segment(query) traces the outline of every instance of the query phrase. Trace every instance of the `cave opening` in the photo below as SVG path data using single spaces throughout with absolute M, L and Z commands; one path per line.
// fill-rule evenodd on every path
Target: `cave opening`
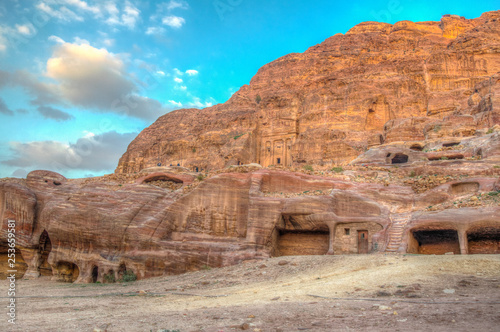
M 157 176 L 152 176 L 144 180 L 143 183 L 155 186 L 166 189 L 175 190 L 180 189 L 183 185 L 183 181 L 179 179 L 165 175 L 155 175 Z M 194 168 L 197 170 L 198 168 L 199 167 Z
M 96 283 L 98 279 L 98 267 L 96 266 L 94 266 L 92 270 L 91 277 L 91 281 L 92 283 Z
M 417 144 L 413 144 L 410 148 L 411 150 L 418 151 L 423 151 L 423 147 L 421 145 Z
M 56 268 L 57 275 L 58 281 L 67 282 L 71 282 L 69 283 L 75 282 L 79 275 L 79 267 L 74 263 L 66 261 L 61 261 L 57 263 Z
M 275 256 L 292 256 L 315 255 L 324 255 L 328 252 L 329 246 L 329 231 L 309 231 L 287 230 L 279 230 L 278 233 L 276 253 Z
M 442 146 L 445 147 L 451 147 L 460 145 L 460 143 L 458 142 L 452 142 L 448 143 L 443 143 Z
M 469 254 L 500 254 L 500 228 L 492 227 L 481 227 L 468 232 L 467 234 Z
M 392 159 L 392 164 L 400 164 L 407 163 L 409 159 L 408 155 L 400 153 L 397 153 Z
M 40 255 L 40 262 L 38 268 L 41 276 L 52 276 L 53 274 L 52 268 L 48 261 L 48 257 L 51 251 L 52 247 L 51 241 L 47 231 L 45 229 L 40 236 L 39 241 L 39 248 L 38 248 Z
M 437 255 L 441 255 L 452 252 L 455 254 L 460 254 L 460 247 L 459 243 L 458 234 L 456 230 L 421 230 L 417 231 L 413 231 L 412 234 L 414 238 L 418 244 L 416 250 L 418 254 Z
M 28 267 L 24 260 L 20 250 L 17 248 L 10 248 L 9 244 L 6 240 L 5 242 L 0 242 L 0 277 L 3 281 L 12 273 L 8 271 L 15 270 L 16 279 L 19 279 L 23 277 Z M 14 262 L 14 269 L 10 264 Z M 14 249 L 14 252 L 11 250 Z
M 480 186 L 478 182 L 463 182 L 459 183 L 456 183 L 451 185 L 450 190 L 452 195 L 460 196 L 463 195 L 470 194 L 474 193 L 478 191 Z
M 121 263 L 118 270 L 118 280 L 122 280 L 127 270 L 125 263 Z

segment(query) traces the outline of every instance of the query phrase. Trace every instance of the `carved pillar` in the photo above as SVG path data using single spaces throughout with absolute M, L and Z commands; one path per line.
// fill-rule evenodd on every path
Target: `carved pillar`
M 458 230 L 459 243 L 460 247 L 460 253 L 463 255 L 467 255 L 468 253 L 468 243 L 467 234 L 466 230 Z

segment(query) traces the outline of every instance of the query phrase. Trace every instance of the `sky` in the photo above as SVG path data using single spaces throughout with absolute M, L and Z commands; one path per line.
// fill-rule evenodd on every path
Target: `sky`
M 178 108 L 204 108 L 227 101 L 242 85 L 249 83 L 260 67 L 288 53 L 302 52 L 335 34 L 347 32 L 352 26 L 365 21 L 378 21 L 392 23 L 403 20 L 420 21 L 439 21 L 443 14 L 454 14 L 470 18 L 478 17 L 485 11 L 499 10 L 497 1 L 484 0 L 476 2 L 391 0 L 387 1 L 278 0 L 177 0 L 155 1 L 131 0 L 2 0 L 0 4 L 0 177 L 25 177 L 30 171 L 40 169 L 55 171 L 69 178 L 89 177 L 112 173 L 128 145 L 140 132 L 162 115 Z

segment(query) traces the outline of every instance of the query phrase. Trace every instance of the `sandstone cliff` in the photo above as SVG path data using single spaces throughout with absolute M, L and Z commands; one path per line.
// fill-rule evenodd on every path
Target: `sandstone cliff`
M 418 141 L 446 136 L 457 137 L 473 136 L 477 129 L 489 128 L 500 121 L 499 81 L 500 61 L 500 11 L 486 13 L 478 18 L 469 20 L 453 15 L 445 15 L 440 22 L 418 22 L 402 21 L 393 25 L 368 21 L 353 27 L 344 35 L 338 34 L 300 54 L 289 54 L 262 67 L 248 85 L 244 86 L 225 103 L 201 110 L 195 109 L 183 109 L 166 114 L 145 130 L 131 143 L 116 169 L 116 173 L 132 173 L 158 164 L 183 166 L 192 169 L 219 169 L 228 166 L 255 162 L 264 165 L 299 166 L 307 164 L 326 167 L 350 162 L 370 147 L 398 141 Z

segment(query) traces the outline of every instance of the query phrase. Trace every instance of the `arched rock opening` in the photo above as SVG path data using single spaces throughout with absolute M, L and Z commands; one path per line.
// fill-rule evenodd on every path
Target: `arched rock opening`
M 470 230 L 467 234 L 468 246 L 469 254 L 500 254 L 500 227 L 481 227 Z
M 307 219 L 307 215 L 283 214 L 273 234 L 272 253 L 273 256 L 317 255 L 323 255 L 327 253 L 329 248 L 329 229 L 326 223 L 312 223 Z
M 53 274 L 52 268 L 48 262 L 48 257 L 51 251 L 52 247 L 48 233 L 45 229 L 40 236 L 39 241 L 39 248 L 38 248 L 40 255 L 40 262 L 38 268 L 41 276 L 52 276 Z
M 423 147 L 419 144 L 413 144 L 410 148 L 411 150 L 418 151 L 423 151 Z
M 7 242 L 0 242 L 0 277 L 3 281 L 11 274 L 8 270 L 16 270 L 16 278 L 18 279 L 23 277 L 28 267 L 24 260 L 20 250 L 16 248 L 10 248 Z M 9 266 L 11 263 L 15 263 L 14 267 Z M 8 249 L 13 249 L 14 251 L 10 250 Z
M 409 159 L 408 155 L 400 153 L 398 153 L 392 158 L 391 163 L 394 164 L 400 164 L 407 163 Z
M 408 252 L 418 254 L 441 255 L 452 252 L 455 254 L 460 254 L 460 248 L 457 230 L 451 230 L 420 230 L 412 231 L 412 235 L 413 239 L 410 240 Z
M 99 267 L 95 266 L 92 268 L 91 277 L 91 281 L 92 283 L 96 283 L 98 280 L 99 273 L 98 272 L 98 268 Z
M 144 179 L 143 183 L 152 185 L 163 188 L 172 190 L 176 190 L 182 187 L 183 185 L 183 181 L 177 178 L 171 177 L 167 175 L 155 175 Z
M 56 268 L 56 273 L 57 279 L 58 281 L 67 282 L 73 282 L 78 278 L 79 274 L 79 267 L 74 263 L 65 261 L 61 261 L 57 263 Z

